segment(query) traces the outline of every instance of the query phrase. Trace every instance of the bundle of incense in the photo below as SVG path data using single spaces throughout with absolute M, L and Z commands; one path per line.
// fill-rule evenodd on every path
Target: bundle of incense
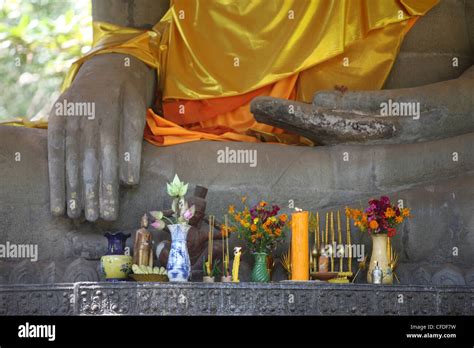
M 208 257 L 207 268 L 208 276 L 213 276 L 211 275 L 212 271 L 213 245 L 214 235 L 213 237 L 214 231 L 214 224 L 215 218 L 212 214 L 209 217 L 209 231 L 208 250 Z
M 333 251 L 335 237 L 334 222 L 334 214 L 331 210 L 330 215 L 330 220 L 331 238 L 331 272 L 334 272 L 334 249 Z
M 320 225 L 319 216 L 319 212 L 316 212 L 316 228 L 315 235 L 316 233 L 316 238 L 315 243 L 316 241 L 316 247 L 318 251 L 319 254 L 320 250 Z
M 327 245 L 328 243 L 328 228 L 329 218 L 329 214 L 330 213 L 326 212 L 326 222 L 325 235 L 324 244 Z
M 228 218 L 226 214 L 225 216 L 225 232 L 226 230 L 225 237 L 226 248 L 225 252 L 224 264 L 225 267 L 224 276 L 228 276 L 229 266 L 230 261 L 229 248 L 229 237 Z
M 342 244 L 342 232 L 341 223 L 340 212 L 338 209 L 337 214 L 337 218 L 338 236 L 338 248 L 341 248 Z M 339 272 L 343 272 L 343 254 L 342 256 L 339 252 Z
M 351 272 L 352 272 L 352 249 L 351 245 L 350 226 L 350 217 L 347 213 L 346 218 L 346 231 L 347 235 L 346 239 L 346 243 L 348 246 L 349 253 L 348 256 L 348 271 Z

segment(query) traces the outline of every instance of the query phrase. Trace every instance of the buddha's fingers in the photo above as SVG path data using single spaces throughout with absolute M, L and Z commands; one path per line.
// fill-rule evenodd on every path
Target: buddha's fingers
M 143 138 L 143 133 L 145 125 L 146 115 L 146 106 L 143 98 L 133 86 L 127 86 L 123 95 L 123 110 L 120 149 L 119 153 L 120 173 L 120 179 L 122 184 L 127 185 L 138 185 L 140 176 L 141 156 Z
M 82 207 L 82 186 L 80 177 L 81 159 L 80 152 L 81 148 L 80 143 L 80 137 L 81 131 L 80 127 L 81 115 L 68 115 L 66 121 L 66 132 L 67 130 L 66 139 L 66 197 L 67 213 L 70 218 L 77 218 L 81 215 Z
M 97 220 L 99 216 L 99 175 L 100 171 L 99 158 L 99 142 L 100 138 L 98 118 L 94 114 L 94 118 L 82 118 L 82 132 L 83 162 L 82 167 L 84 206 L 84 210 L 86 219 L 92 222 Z
M 105 108 L 101 109 L 99 115 L 101 123 L 100 130 L 100 150 L 101 180 L 99 192 L 100 197 L 99 201 L 100 207 L 100 217 L 106 220 L 114 221 L 118 215 L 119 201 L 118 162 L 118 155 L 121 117 L 120 106 L 120 94 L 119 87 L 115 86 L 111 88 L 111 94 L 109 97 L 112 103 L 107 105 L 101 105 Z
M 49 176 L 50 198 L 50 208 L 53 215 L 57 216 L 64 215 L 65 211 L 65 159 L 65 135 L 66 131 L 65 126 L 65 117 L 56 115 L 56 109 L 54 106 L 49 116 L 48 133 L 48 156 Z

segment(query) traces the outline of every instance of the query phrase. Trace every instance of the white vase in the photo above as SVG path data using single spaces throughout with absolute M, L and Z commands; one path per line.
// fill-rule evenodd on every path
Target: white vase
M 191 275 L 191 265 L 187 247 L 187 235 L 191 226 L 187 224 L 173 224 L 167 226 L 171 234 L 171 246 L 168 259 L 167 268 L 168 277 L 170 282 L 187 282 Z
M 372 273 L 377 263 L 382 270 L 383 274 L 382 283 L 385 284 L 393 284 L 393 274 L 389 264 L 390 262 L 387 251 L 387 240 L 388 236 L 384 233 L 379 233 L 377 234 L 372 234 L 372 252 L 370 260 L 370 264 L 368 269 L 367 278 L 368 283 L 372 283 Z

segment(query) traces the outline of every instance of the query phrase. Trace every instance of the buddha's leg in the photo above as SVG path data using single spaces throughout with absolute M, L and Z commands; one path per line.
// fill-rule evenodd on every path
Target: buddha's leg
M 418 87 L 388 90 L 347 92 L 325 91 L 315 94 L 313 105 L 267 97 L 254 98 L 251 109 L 258 121 L 289 130 L 305 136 L 320 144 L 353 143 L 375 144 L 406 143 L 439 139 L 474 132 L 474 119 L 472 115 L 474 108 L 474 67 L 470 67 L 460 78 Z M 403 110 L 412 110 L 408 114 L 398 115 L 391 113 L 391 106 L 398 108 L 398 114 Z

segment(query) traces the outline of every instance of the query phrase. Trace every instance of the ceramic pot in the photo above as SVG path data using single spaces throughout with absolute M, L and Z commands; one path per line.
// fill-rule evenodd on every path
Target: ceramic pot
M 187 282 L 191 275 L 191 265 L 187 247 L 187 235 L 191 226 L 187 224 L 173 224 L 167 226 L 171 234 L 171 246 L 168 259 L 167 268 L 168 277 L 170 282 Z
M 257 282 L 264 283 L 269 282 L 270 278 L 268 271 L 267 264 L 267 254 L 263 252 L 255 252 L 254 255 L 255 261 L 253 269 L 251 275 L 251 281 L 253 282 Z
M 125 234 L 121 232 L 113 233 L 107 232 L 103 235 L 108 239 L 108 244 L 107 251 L 105 255 L 123 255 L 125 254 L 125 250 L 126 240 L 131 236 L 130 232 L 129 234 Z
M 213 283 L 215 282 L 215 278 L 213 277 L 208 276 L 204 276 L 203 278 L 203 282 L 206 283 Z
M 127 255 L 106 255 L 101 257 L 101 270 L 105 276 L 107 281 L 117 281 L 126 280 L 132 272 L 132 257 Z

